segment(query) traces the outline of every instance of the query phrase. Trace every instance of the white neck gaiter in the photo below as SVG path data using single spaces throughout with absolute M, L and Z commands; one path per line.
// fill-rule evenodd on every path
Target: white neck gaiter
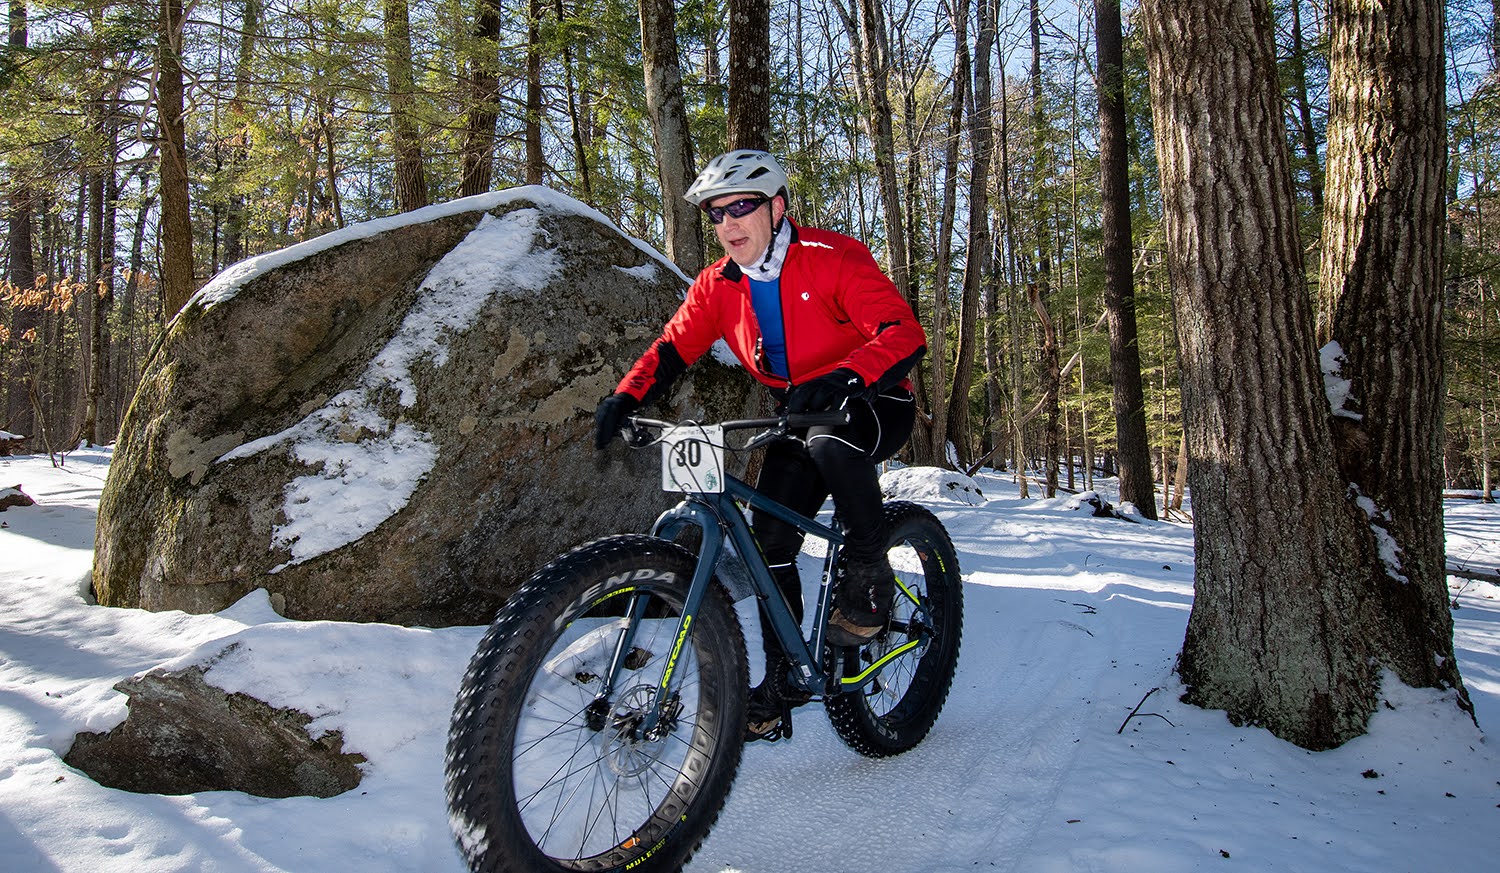
M 777 232 L 773 237 L 766 251 L 750 265 L 740 264 L 741 269 L 749 278 L 759 281 L 773 281 L 779 278 L 792 237 L 791 223 L 783 218 Z

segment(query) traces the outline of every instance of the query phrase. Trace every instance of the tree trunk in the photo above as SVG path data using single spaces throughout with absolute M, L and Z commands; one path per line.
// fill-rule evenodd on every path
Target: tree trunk
M 418 126 L 415 105 L 416 88 L 414 79 L 408 1 L 404 0 L 384 0 L 385 53 L 388 95 L 391 109 L 392 136 L 395 155 L 394 179 L 397 208 L 403 212 L 423 207 L 429 204 L 429 197 L 421 135 Z
M 970 61 L 968 39 L 969 0 L 957 0 L 952 16 L 955 43 L 953 85 L 943 163 L 943 191 L 938 233 L 930 336 L 929 387 L 932 420 L 927 458 L 915 457 L 915 463 L 941 466 L 947 463 L 946 445 L 949 438 L 947 422 L 948 397 L 947 348 L 947 328 L 949 317 L 949 285 L 951 277 L 953 228 L 956 216 L 956 198 L 959 150 L 964 131 L 964 112 L 970 84 Z
M 729 0 L 730 35 L 729 40 L 728 111 L 727 129 L 729 149 L 750 149 L 767 150 L 770 146 L 770 86 L 773 78 L 770 66 L 770 0 Z
M 1017 267 L 1019 256 L 1016 235 L 1014 199 L 1010 184 L 1010 160 L 1009 93 L 1005 68 L 1000 65 L 1001 99 L 1000 141 L 1003 169 L 1000 175 L 1003 216 L 1008 257 L 1006 267 L 1007 279 L 1005 285 L 1012 292 L 1007 295 L 1006 326 L 1010 341 L 1008 356 L 1010 375 L 1010 404 L 1008 436 L 1011 444 L 1014 480 L 1017 484 L 1019 497 L 1025 499 L 1029 497 L 1024 434 L 1019 422 L 1022 405 L 1022 356 L 1020 303 L 1014 289 L 1020 287 L 1020 271 Z
M 19 306 L 12 309 L 11 333 L 14 339 L 5 371 L 7 402 L 0 428 L 30 437 L 34 425 L 29 386 L 31 376 L 26 342 L 21 338 L 37 327 L 36 311 L 29 307 Z M 14 177 L 6 206 L 8 230 L 8 267 L 4 279 L 19 289 L 30 289 L 35 282 L 34 239 L 32 218 L 34 199 L 30 185 Z M 8 5 L 8 47 L 22 54 L 28 45 L 28 4 L 22 0 L 12 0 Z
M 1040 0 L 1029 0 L 1029 20 L 1032 55 L 1030 76 L 1032 121 L 1031 127 L 1033 168 L 1032 187 L 1035 208 L 1033 229 L 1036 251 L 1036 272 L 1033 286 L 1028 291 L 1033 308 L 1044 316 L 1050 303 L 1051 293 L 1052 223 L 1049 185 L 1052 162 L 1047 139 L 1050 129 L 1047 116 L 1042 68 Z M 1052 324 L 1047 319 L 1042 326 L 1048 337 L 1042 350 L 1042 391 L 1046 401 L 1045 412 L 1046 498 L 1055 496 L 1058 479 L 1059 423 L 1061 386 L 1055 381 L 1059 352 Z
M 1133 283 L 1133 242 L 1128 171 L 1129 158 L 1123 85 L 1123 35 L 1119 0 L 1096 0 L 1096 38 L 1098 55 L 1100 140 L 1099 147 L 1102 212 L 1102 251 L 1104 267 L 1104 294 L 1110 346 L 1110 375 L 1113 388 L 1112 410 L 1114 415 L 1119 466 L 1119 500 L 1132 503 L 1144 517 L 1157 519 L 1145 412 Z
M 578 186 L 581 200 L 587 204 L 594 201 L 591 163 L 589 128 L 591 116 L 586 94 L 581 101 L 575 79 L 574 46 L 565 43 L 562 51 L 565 70 L 565 80 L 568 110 L 577 166 L 580 179 Z M 559 22 L 565 21 L 565 10 L 563 0 L 556 0 L 555 13 Z M 584 68 L 587 69 L 588 49 L 586 45 L 579 47 L 584 60 Z
M 1314 212 L 1321 212 L 1324 206 L 1324 183 L 1323 172 L 1320 162 L 1318 139 L 1313 117 L 1306 72 L 1306 55 L 1309 50 L 1304 42 L 1301 17 L 1302 0 L 1292 0 L 1291 6 L 1292 16 L 1292 96 L 1297 112 L 1299 127 L 1299 140 L 1308 175 L 1308 193 Z
M 1042 408 L 1047 412 L 1045 450 L 1046 454 L 1045 485 L 1045 498 L 1056 497 L 1059 475 L 1059 458 L 1061 447 L 1059 415 L 1060 402 L 1059 389 L 1061 382 L 1060 356 L 1057 332 L 1041 291 L 1035 284 L 1028 288 L 1028 296 L 1042 329 L 1043 343 L 1041 351 L 1041 365 L 1043 389 Z
M 1398 549 L 1367 591 L 1379 600 L 1365 633 L 1375 641 L 1380 660 L 1410 686 L 1463 688 L 1453 650 L 1453 623 L 1447 595 L 1442 508 L 1444 405 L 1443 323 L 1446 139 L 1445 135 L 1444 6 L 1440 0 L 1394 0 L 1358 3 L 1341 0 L 1331 5 L 1330 122 L 1328 128 L 1328 189 L 1322 283 L 1337 302 L 1332 333 L 1345 358 L 1339 373 L 1351 382 L 1352 412 L 1360 417 L 1337 419 L 1339 469 L 1373 505 L 1369 523 L 1391 537 Z
M 973 99 L 970 115 L 969 131 L 973 155 L 973 165 L 970 178 L 968 258 L 965 266 L 958 346 L 948 407 L 947 429 L 957 447 L 961 464 L 969 460 L 973 441 L 970 425 L 969 393 L 974 380 L 975 361 L 978 353 L 981 298 L 992 273 L 988 268 L 991 251 L 988 219 L 989 205 L 989 167 L 993 150 L 991 65 L 990 56 L 995 35 L 996 17 L 993 0 L 979 0 L 977 29 L 973 63 Z
M 897 176 L 889 88 L 890 54 L 888 37 L 880 4 L 874 0 L 859 0 L 859 18 L 841 2 L 836 4 L 853 48 L 856 78 L 866 110 L 863 116 L 867 134 L 872 141 L 886 235 L 888 271 L 893 282 L 907 300 L 914 299 L 901 199 L 901 190 Z
M 161 0 L 159 25 L 157 63 L 157 112 L 161 138 L 160 151 L 162 298 L 165 314 L 170 318 L 185 304 L 195 289 L 184 115 L 185 95 L 182 53 L 185 20 L 183 0 Z
M 498 42 L 500 30 L 500 0 L 478 0 L 474 27 L 471 35 L 473 47 L 467 60 L 468 109 L 461 158 L 460 197 L 488 192 L 491 186 L 496 125 L 498 114 Z
M 703 268 L 704 247 L 698 211 L 682 197 L 696 175 L 681 76 L 678 45 L 675 35 L 676 20 L 674 0 L 639 0 L 639 7 L 647 109 L 653 130 L 658 174 L 662 195 L 668 257 L 691 277 Z
M 543 185 L 545 161 L 542 148 L 541 123 L 544 110 L 543 103 L 541 25 L 543 10 L 542 0 L 529 0 L 528 11 L 528 28 L 526 58 L 526 90 L 523 135 L 525 146 L 525 182 L 529 185 Z
M 226 145 L 227 157 L 227 172 L 232 182 L 238 182 L 248 157 L 250 117 L 246 110 L 246 103 L 250 95 L 250 70 L 260 26 L 261 0 L 244 0 L 241 30 L 235 68 L 234 92 L 228 109 L 230 130 Z M 244 238 L 246 226 L 245 217 L 245 196 L 233 183 L 227 199 L 224 221 L 224 248 L 223 259 L 225 264 L 235 263 L 245 257 Z
M 1360 629 L 1361 597 L 1378 562 L 1368 525 L 1345 497 L 1345 485 L 1328 462 L 1333 454 L 1327 402 L 1314 351 L 1312 313 L 1305 286 L 1269 6 L 1261 0 L 1145 0 L 1142 4 L 1163 200 L 1164 228 L 1176 318 L 1197 554 L 1194 602 L 1178 667 L 1192 704 L 1226 710 L 1235 724 L 1257 724 L 1307 749 L 1332 748 L 1364 732 L 1376 702 L 1378 674 L 1370 644 Z

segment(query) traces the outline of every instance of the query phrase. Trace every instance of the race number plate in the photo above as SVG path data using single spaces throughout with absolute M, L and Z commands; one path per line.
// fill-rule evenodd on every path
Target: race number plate
M 681 425 L 662 434 L 662 487 L 664 491 L 711 493 L 722 492 L 725 488 L 724 455 L 724 436 L 722 426 Z

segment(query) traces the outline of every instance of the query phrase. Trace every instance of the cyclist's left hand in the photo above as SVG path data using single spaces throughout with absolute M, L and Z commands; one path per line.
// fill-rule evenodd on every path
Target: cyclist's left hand
M 846 368 L 839 368 L 831 372 L 792 389 L 787 400 L 787 412 L 792 413 L 822 412 L 846 408 L 849 400 L 864 393 L 866 387 L 863 379 L 858 373 Z
M 631 394 L 615 393 L 601 400 L 596 410 L 595 420 L 596 426 L 595 441 L 596 449 L 604 450 L 624 426 L 626 418 L 639 407 L 639 403 Z

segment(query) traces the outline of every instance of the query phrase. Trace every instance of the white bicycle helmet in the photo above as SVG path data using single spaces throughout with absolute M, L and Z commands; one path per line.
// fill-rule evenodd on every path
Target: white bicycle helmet
M 773 156 L 766 152 L 757 150 L 736 150 L 719 155 L 711 160 L 684 195 L 685 199 L 696 207 L 701 207 L 704 202 L 725 194 L 746 193 L 757 193 L 769 198 L 784 193 L 788 185 L 787 175 Z

